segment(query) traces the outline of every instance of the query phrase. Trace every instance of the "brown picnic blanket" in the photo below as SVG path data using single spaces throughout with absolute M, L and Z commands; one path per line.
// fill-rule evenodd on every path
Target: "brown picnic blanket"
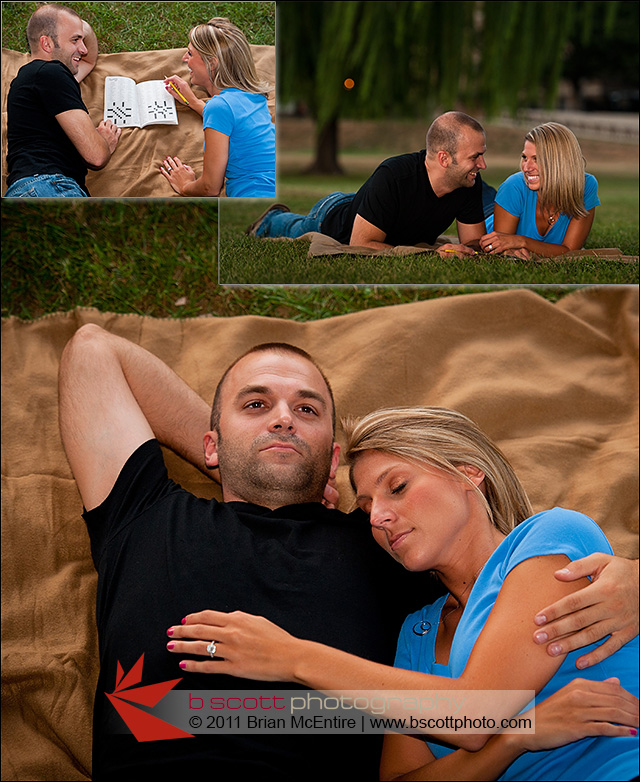
M 333 238 L 318 232 L 310 232 L 303 235 L 298 239 L 309 241 L 308 257 L 350 254 L 348 255 L 377 256 L 400 256 L 432 252 L 446 242 L 458 243 L 458 238 L 441 236 L 434 245 L 421 244 L 413 246 L 397 246 L 387 249 L 374 249 L 361 246 L 345 245 Z M 618 248 L 600 248 L 574 251 L 550 258 L 537 255 L 532 255 L 532 260 L 540 262 L 545 261 L 559 261 L 577 258 L 592 257 L 628 263 L 638 263 L 638 256 L 625 256 Z
M 124 128 L 118 147 L 107 167 L 101 171 L 89 171 L 86 182 L 92 197 L 171 197 L 177 195 L 157 169 L 166 155 L 178 156 L 184 163 L 192 166 L 198 175 L 202 173 L 203 141 L 202 117 L 177 101 L 179 125 L 152 125 L 145 128 Z M 188 70 L 181 60 L 185 48 L 165 50 L 100 54 L 94 69 L 81 83 L 82 96 L 95 126 L 104 118 L 104 84 L 107 76 L 127 76 L 138 83 L 177 74 L 188 80 Z M 2 143 L 3 178 L 2 193 L 6 192 L 6 148 L 7 96 L 10 84 L 20 67 L 29 61 L 29 55 L 3 48 L 2 55 L 3 134 Z M 268 100 L 270 110 L 275 118 L 275 46 L 250 46 L 259 75 L 274 87 Z M 202 98 L 208 97 L 201 90 Z
M 81 780 L 89 777 L 91 758 L 91 712 L 98 662 L 94 610 L 96 577 L 81 513 L 82 505 L 62 448 L 57 424 L 57 371 L 62 348 L 83 323 L 96 323 L 145 347 L 165 360 L 209 403 L 224 368 L 247 347 L 266 341 L 288 341 L 314 354 L 332 382 L 340 415 L 359 415 L 384 405 L 438 404 L 459 409 L 474 419 L 499 443 L 521 476 L 536 510 L 559 505 L 587 512 L 606 531 L 617 554 L 636 556 L 638 549 L 638 291 L 635 285 L 573 291 L 555 304 L 528 290 L 475 293 L 375 309 L 306 323 L 252 316 L 224 318 L 160 319 L 83 309 L 47 316 L 30 324 L 11 317 L 2 323 L 2 667 L 2 780 Z M 166 455 L 170 476 L 198 495 L 220 497 L 217 486 L 169 451 Z M 352 503 L 343 466 L 338 480 L 345 509 Z

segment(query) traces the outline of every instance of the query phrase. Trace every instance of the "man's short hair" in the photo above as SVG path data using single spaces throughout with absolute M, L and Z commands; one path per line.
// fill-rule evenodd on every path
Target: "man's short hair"
M 57 29 L 58 18 L 61 13 L 66 13 L 81 20 L 81 17 L 73 10 L 60 4 L 53 3 L 41 7 L 32 14 L 27 25 L 26 33 L 28 43 L 32 52 L 38 49 L 41 36 L 46 36 L 51 37 L 55 45 L 58 46 Z
M 330 398 L 333 430 L 335 433 L 336 421 L 335 402 L 331 386 L 325 374 L 314 359 L 303 349 L 288 343 L 271 342 L 259 344 L 251 348 L 241 355 L 226 369 L 219 382 L 216 389 L 213 402 L 210 423 L 211 430 L 219 431 L 220 419 L 220 406 L 222 389 L 229 373 L 240 361 L 251 354 L 265 352 L 274 352 L 282 354 L 292 354 L 304 358 L 317 369 L 326 385 Z
M 445 151 L 453 158 L 455 158 L 463 128 L 467 128 L 484 135 L 485 131 L 481 124 L 472 117 L 462 112 L 452 111 L 439 116 L 434 120 L 427 133 L 426 140 L 427 154 L 435 154 L 440 151 Z

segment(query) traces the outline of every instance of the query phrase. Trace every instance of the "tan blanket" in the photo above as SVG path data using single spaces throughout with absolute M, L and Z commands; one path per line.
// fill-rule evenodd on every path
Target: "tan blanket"
M 167 154 L 177 156 L 184 162 L 192 166 L 198 175 L 202 173 L 203 141 L 202 118 L 193 111 L 177 103 L 179 125 L 154 125 L 143 128 L 124 128 L 117 149 L 107 167 L 101 171 L 90 171 L 87 177 L 87 187 L 93 197 L 171 197 L 177 195 L 158 171 L 159 163 Z M 81 83 L 82 97 L 96 126 L 104 117 L 104 84 L 107 76 L 127 76 L 139 82 L 162 78 L 176 73 L 188 80 L 188 70 L 181 61 L 185 48 L 167 50 L 106 54 L 100 54 L 95 68 Z M 3 170 L 2 192 L 6 192 L 6 100 L 10 84 L 20 67 L 29 61 L 29 55 L 3 49 L 2 56 L 3 131 L 2 148 Z M 259 75 L 275 87 L 275 46 L 250 46 Z M 275 117 L 275 88 L 269 97 L 269 108 Z M 201 91 L 202 98 L 208 97 Z
M 281 340 L 299 345 L 315 355 L 333 384 L 339 413 L 358 415 L 383 405 L 438 404 L 457 408 L 478 421 L 503 448 L 519 472 L 537 511 L 558 504 L 586 512 L 604 528 L 618 554 L 637 555 L 638 489 L 638 289 L 622 286 L 573 292 L 554 304 L 527 290 L 453 296 L 304 323 L 250 316 L 180 320 L 104 314 L 90 308 L 49 316 L 29 324 L 13 318 L 2 323 L 2 567 L 3 579 L 2 780 L 82 780 L 90 773 L 92 700 L 97 673 L 97 642 L 94 622 L 95 576 L 81 513 L 81 502 L 61 446 L 57 420 L 57 369 L 63 346 L 82 323 L 94 322 L 147 348 L 169 363 L 209 403 L 221 372 L 236 355 L 258 342 Z M 216 485 L 171 453 L 166 457 L 172 477 L 201 496 L 218 496 Z M 343 467 L 339 480 L 346 507 L 350 501 Z
M 413 246 L 396 246 L 389 249 L 373 249 L 361 246 L 345 245 L 333 238 L 317 232 L 310 232 L 303 235 L 298 239 L 309 241 L 308 257 L 343 254 L 371 256 L 401 256 L 413 254 L 429 253 L 446 242 L 458 243 L 457 237 L 440 236 L 435 245 L 420 244 Z M 618 248 L 602 248 L 573 251 L 551 258 L 533 255 L 531 259 L 538 262 L 545 261 L 558 261 L 576 258 L 592 257 L 629 263 L 638 263 L 638 256 L 625 256 Z

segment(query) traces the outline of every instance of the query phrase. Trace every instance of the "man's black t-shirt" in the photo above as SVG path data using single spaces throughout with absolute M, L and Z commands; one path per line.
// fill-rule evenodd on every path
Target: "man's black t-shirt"
M 474 187 L 457 189 L 439 198 L 434 194 L 425 165 L 426 151 L 417 152 L 394 157 L 382 162 L 356 194 L 353 200 L 339 205 L 328 214 L 322 225 L 322 232 L 345 244 L 349 243 L 355 217 L 359 215 L 385 233 L 385 242 L 393 246 L 404 245 L 412 246 L 421 243 L 434 244 L 439 236 L 456 220 L 464 224 L 474 224 L 484 222 L 482 203 L 482 181 L 478 173 Z
M 88 113 L 81 96 L 80 87 L 67 67 L 59 61 L 33 60 L 21 68 L 11 84 L 7 101 L 8 120 L 7 125 L 7 165 L 9 173 L 7 180 L 8 185 L 22 178 L 42 174 L 60 174 L 75 179 L 84 190 L 87 171 L 85 162 L 56 119 L 57 115 L 70 110 L 79 109 Z
M 274 510 L 238 502 L 222 503 L 193 496 L 168 478 L 160 447 L 154 439 L 142 445 L 126 463 L 109 497 L 98 508 L 85 513 L 94 562 L 98 573 L 97 615 L 100 649 L 100 672 L 94 712 L 94 779 L 113 779 L 124 771 L 147 771 L 155 779 L 199 771 L 225 777 L 240 771 L 270 779 L 376 779 L 380 745 L 378 736 L 222 735 L 140 743 L 122 731 L 122 721 L 104 693 L 114 691 L 118 662 L 127 672 L 144 652 L 144 685 L 183 677 L 176 689 L 205 690 L 245 690 L 292 689 L 295 685 L 242 680 L 227 676 L 187 673 L 177 667 L 181 658 L 166 651 L 167 628 L 180 622 L 184 615 L 202 610 L 241 611 L 265 616 L 295 636 L 318 641 L 373 660 L 392 664 L 399 629 L 406 614 L 430 601 L 430 583 L 426 574 L 408 574 L 373 542 L 367 518 L 359 512 L 348 515 L 316 503 L 294 505 Z

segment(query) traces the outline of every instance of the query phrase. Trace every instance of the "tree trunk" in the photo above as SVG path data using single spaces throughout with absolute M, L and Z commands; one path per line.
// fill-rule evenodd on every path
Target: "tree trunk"
M 316 154 L 315 159 L 311 166 L 306 169 L 305 173 L 312 174 L 335 175 L 343 175 L 344 171 L 338 161 L 338 117 L 333 117 L 322 126 L 316 128 Z

